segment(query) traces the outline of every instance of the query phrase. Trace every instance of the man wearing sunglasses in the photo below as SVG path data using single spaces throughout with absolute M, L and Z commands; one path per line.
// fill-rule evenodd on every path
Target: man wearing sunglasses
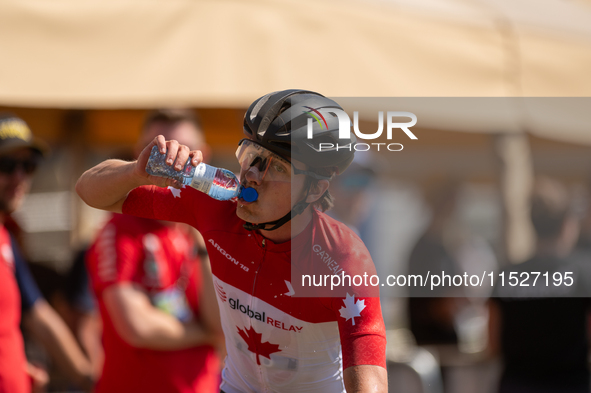
M 65 323 L 56 312 L 42 297 L 34 281 L 11 233 L 6 228 L 11 221 L 9 215 L 20 206 L 31 185 L 32 176 L 46 148 L 41 141 L 34 139 L 26 123 L 14 115 L 0 113 L 0 392 L 22 393 L 39 390 L 47 381 L 47 374 L 41 369 L 26 362 L 22 337 L 19 327 L 21 320 L 21 305 L 23 326 L 43 344 L 57 364 L 79 386 L 91 390 L 93 382 L 90 364 L 78 345 Z
M 156 145 L 167 157 L 167 163 L 179 171 L 188 159 L 196 166 L 201 160 L 201 153 L 158 135 L 144 150 L 135 163 L 109 160 L 87 171 L 78 181 L 77 190 L 84 201 L 93 207 L 140 216 L 189 223 L 201 232 L 208 248 L 228 355 L 226 359 L 221 391 L 225 393 L 276 392 L 387 392 L 385 363 L 385 330 L 376 291 L 351 288 L 335 297 L 322 290 L 306 293 L 296 282 L 302 278 L 292 272 L 314 273 L 376 274 L 373 263 L 364 245 L 352 231 L 323 213 L 333 204 L 329 191 L 329 180 L 346 169 L 353 159 L 354 151 L 346 148 L 355 139 L 340 140 L 338 118 L 327 116 L 312 125 L 312 138 L 307 138 L 309 111 L 320 108 L 340 108 L 337 103 L 317 93 L 301 90 L 286 90 L 265 95 L 251 105 L 244 117 L 244 138 L 239 144 L 236 154 L 240 167 L 240 184 L 255 189 L 259 194 L 257 201 L 216 201 L 191 188 L 182 188 L 177 181 L 149 176 L 144 170 L 151 148 Z M 320 151 L 319 143 L 330 143 L 338 148 Z

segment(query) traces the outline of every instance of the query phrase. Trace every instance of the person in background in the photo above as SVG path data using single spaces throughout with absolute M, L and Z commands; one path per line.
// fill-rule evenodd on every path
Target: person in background
M 23 393 L 32 391 L 41 391 L 48 381 L 47 373 L 42 369 L 26 362 L 22 335 L 19 328 L 22 315 L 22 324 L 48 351 L 51 356 L 77 386 L 87 390 L 92 389 L 93 379 L 90 363 L 80 349 L 65 323 L 44 299 L 32 278 L 14 237 L 7 228 L 11 222 L 10 214 L 19 207 L 30 188 L 32 176 L 46 149 L 43 143 L 33 138 L 31 131 L 23 120 L 11 114 L 4 113 L 0 115 L 0 393 Z
M 92 291 L 90 280 L 85 264 L 85 257 L 87 249 L 77 252 L 73 263 L 64 278 L 63 293 L 64 297 L 63 308 L 63 314 L 68 316 L 64 318 L 78 340 L 81 346 L 88 355 L 96 375 L 100 376 L 104 361 L 104 352 L 101 341 L 102 327 L 102 323 L 94 295 Z
M 574 252 L 576 256 L 586 260 L 591 264 L 591 181 L 588 181 L 587 188 L 587 195 L 585 199 L 580 200 L 579 208 L 581 211 L 580 230 L 579 237 L 575 246 Z
M 223 340 L 217 305 L 210 277 L 202 277 L 200 260 L 197 256 L 194 232 L 186 225 L 116 214 L 104 227 L 87 253 L 87 265 L 103 322 L 104 366 L 96 388 L 97 393 L 159 392 L 198 393 L 219 392 L 220 365 L 215 346 Z M 137 146 L 137 153 L 159 134 L 178 140 L 194 149 L 208 150 L 199 124 L 193 113 L 187 110 L 157 110 L 147 116 Z
M 450 250 L 446 241 L 445 235 L 449 228 L 449 223 L 455 211 L 459 189 L 459 184 L 454 181 L 436 182 L 432 190 L 426 194 L 427 203 L 431 209 L 432 214 L 430 223 L 413 248 L 409 257 L 408 268 L 409 274 L 427 276 L 428 273 L 440 275 L 444 273 L 451 276 L 462 273 L 458 262 Z M 418 345 L 450 344 L 457 345 L 458 339 L 454 319 L 457 314 L 465 304 L 462 292 L 452 286 L 442 286 L 432 291 L 424 288 L 411 286 L 408 307 L 410 327 Z
M 85 265 L 85 256 L 88 246 L 75 253 L 71 267 L 64 272 L 58 271 L 48 265 L 41 262 L 30 266 L 32 275 L 43 296 L 56 311 L 68 326 L 91 363 L 93 372 L 98 377 L 102 369 L 104 355 L 101 340 L 102 324 Z M 60 370 L 49 366 L 50 382 L 47 390 L 64 391 L 77 390 Z M 39 362 L 44 363 L 45 357 L 43 352 L 37 352 L 35 347 L 27 346 L 27 336 L 25 336 L 27 355 L 32 359 L 38 358 Z
M 571 211 L 572 199 L 565 187 L 556 181 L 546 178 L 537 179 L 531 198 L 531 220 L 537 236 L 535 255 L 530 259 L 518 265 L 509 266 L 503 270 L 504 280 L 497 279 L 493 297 L 490 301 L 490 348 L 492 352 L 500 354 L 504 365 L 499 387 L 499 393 L 581 393 L 590 391 L 589 354 L 589 344 L 587 326 L 590 281 L 588 265 L 572 258 L 571 252 L 578 236 L 578 221 Z

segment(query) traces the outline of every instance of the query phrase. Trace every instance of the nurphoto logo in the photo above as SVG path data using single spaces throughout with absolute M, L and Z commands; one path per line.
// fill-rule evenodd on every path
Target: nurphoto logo
M 329 128 L 325 117 L 332 116 L 337 116 L 339 124 L 339 139 L 351 140 L 351 123 L 353 126 L 353 130 L 357 138 L 364 140 L 373 140 L 379 138 L 382 134 L 384 130 L 384 124 L 386 124 L 386 135 L 389 142 L 393 139 L 394 130 L 401 129 L 412 140 L 418 139 L 409 128 L 413 126 L 417 123 L 417 119 L 416 115 L 410 112 L 398 111 L 388 111 L 386 115 L 386 122 L 384 122 L 384 111 L 378 111 L 378 130 L 373 133 L 363 133 L 359 128 L 359 116 L 358 111 L 353 111 L 353 124 L 347 113 L 339 108 L 331 107 L 326 107 L 314 108 L 306 106 L 309 111 L 303 112 L 310 116 L 307 123 L 307 138 L 312 140 L 314 122 L 318 123 L 322 130 Z M 319 143 L 318 151 L 338 150 L 345 149 L 345 150 L 366 151 L 372 149 L 372 145 L 379 152 L 381 146 L 389 151 L 402 151 L 404 146 L 400 143 L 372 143 L 356 142 L 343 145 L 328 143 Z M 406 118 L 411 120 L 406 122 L 394 121 L 402 118 Z

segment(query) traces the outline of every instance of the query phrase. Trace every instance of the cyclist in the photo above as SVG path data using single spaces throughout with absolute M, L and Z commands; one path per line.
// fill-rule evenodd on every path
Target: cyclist
M 291 271 L 374 275 L 375 269 L 365 246 L 350 229 L 321 212 L 331 206 L 332 199 L 328 191 L 330 177 L 347 169 L 355 152 L 349 145 L 355 140 L 339 139 L 339 118 L 325 116 L 313 125 L 311 135 L 308 139 L 309 111 L 324 108 L 340 108 L 337 103 L 317 93 L 301 90 L 286 90 L 265 95 L 254 102 L 246 112 L 244 120 L 245 139 L 241 140 L 237 151 L 241 183 L 256 190 L 259 196 L 255 202 L 237 201 L 217 201 L 191 188 L 184 188 L 176 181 L 147 175 L 145 168 L 152 146 L 167 154 L 167 163 L 179 171 L 190 157 L 193 166 L 202 160 L 201 153 L 158 136 L 143 151 L 136 162 L 108 160 L 85 172 L 79 180 L 76 189 L 83 200 L 92 207 L 150 218 L 188 223 L 198 229 L 206 240 L 228 353 L 220 391 L 227 393 L 269 392 L 387 392 L 387 379 L 385 365 L 385 331 L 378 297 L 371 291 L 356 290 L 339 297 L 304 297 Z M 335 147 L 324 151 L 318 148 L 320 143 L 331 143 Z

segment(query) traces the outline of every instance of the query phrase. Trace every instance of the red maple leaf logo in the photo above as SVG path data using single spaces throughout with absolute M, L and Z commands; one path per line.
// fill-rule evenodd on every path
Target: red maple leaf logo
M 256 354 L 257 365 L 261 365 L 259 358 L 260 355 L 264 356 L 270 359 L 270 354 L 276 352 L 280 352 L 279 345 L 269 343 L 269 342 L 262 343 L 262 334 L 257 332 L 251 327 L 245 330 L 243 330 L 237 327 L 239 335 L 244 339 L 248 346 L 248 350 Z

